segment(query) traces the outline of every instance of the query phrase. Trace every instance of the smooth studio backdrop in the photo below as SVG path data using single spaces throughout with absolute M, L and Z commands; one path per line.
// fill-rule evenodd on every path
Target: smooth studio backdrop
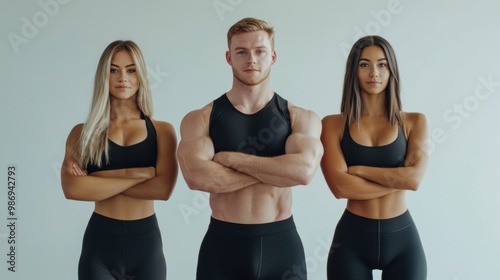
M 378 34 L 388 39 L 396 51 L 402 80 L 403 110 L 425 112 L 431 125 L 431 164 L 419 190 L 407 194 L 408 203 L 421 235 L 428 261 L 428 280 L 500 279 L 500 223 L 498 218 L 500 190 L 499 150 L 500 62 L 499 50 L 500 2 L 492 0 L 473 1 L 389 0 L 368 1 L 232 0 L 105 1 L 61 0 L 18 1 L 0 0 L 0 279 L 75 279 L 83 234 L 94 203 L 66 200 L 61 189 L 59 175 L 67 135 L 74 125 L 84 121 L 89 109 L 94 74 L 100 54 L 109 43 L 117 39 L 131 39 L 139 44 L 147 61 L 155 108 L 154 118 L 172 123 L 179 137 L 179 124 L 185 114 L 210 102 L 230 88 L 233 75 L 225 60 L 227 29 L 241 18 L 251 16 L 267 20 L 275 27 L 277 60 L 271 71 L 272 88 L 293 103 L 315 111 L 320 117 L 339 112 L 342 84 L 347 53 L 356 39 L 367 34 Z M 163 238 L 169 279 L 194 280 L 199 245 L 207 229 L 210 213 L 206 194 L 189 190 L 180 174 L 170 201 L 155 203 Z M 295 186 L 293 212 L 305 249 L 310 280 L 326 280 L 326 259 L 335 226 L 345 207 L 345 200 L 335 200 L 319 171 L 308 186 Z M 15 199 L 9 199 L 9 180 L 16 180 Z M 15 262 L 11 263 L 11 241 L 15 240 Z M 10 166 L 15 166 L 16 176 L 8 176 Z M 14 203 L 16 211 L 12 217 L 8 208 Z M 8 271 L 15 265 L 16 272 Z

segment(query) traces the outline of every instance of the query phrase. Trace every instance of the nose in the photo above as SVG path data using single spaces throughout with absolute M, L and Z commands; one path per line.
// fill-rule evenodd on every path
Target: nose
M 256 57 L 254 53 L 253 52 L 249 52 L 247 63 L 248 64 L 252 64 L 256 63 Z
M 119 74 L 119 82 L 126 82 L 127 80 L 126 73 L 122 72 Z
M 378 77 L 379 75 L 379 73 L 377 69 L 376 68 L 372 68 L 372 70 L 370 72 L 370 77 Z

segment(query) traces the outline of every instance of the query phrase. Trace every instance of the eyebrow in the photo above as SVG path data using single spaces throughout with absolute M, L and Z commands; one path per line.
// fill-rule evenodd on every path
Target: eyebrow
M 265 46 L 259 46 L 250 48 L 242 47 L 235 47 L 234 50 L 241 50 L 256 49 L 267 49 L 267 47 Z
M 364 60 L 365 61 L 371 61 L 369 59 L 365 58 L 360 58 L 360 61 Z M 387 59 L 385 58 L 381 58 L 376 61 L 381 61 L 386 60 L 387 62 Z
M 129 64 L 131 65 L 126 65 L 125 68 L 132 67 L 130 66 L 135 66 L 135 64 Z M 119 69 L 119 66 L 115 64 L 111 63 L 111 66 L 118 67 Z

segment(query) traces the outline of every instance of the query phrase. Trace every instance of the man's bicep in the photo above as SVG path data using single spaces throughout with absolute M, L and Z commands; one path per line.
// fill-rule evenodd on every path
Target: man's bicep
M 214 155 L 214 150 L 213 143 L 209 135 L 208 126 L 206 114 L 210 112 L 203 109 L 191 112 L 185 116 L 181 123 L 180 130 L 181 136 L 181 140 L 179 144 L 178 153 L 178 157 L 194 156 L 203 159 L 212 159 Z
M 314 112 L 303 109 L 297 109 L 291 114 L 292 118 L 292 132 L 287 140 L 286 147 L 286 153 L 298 153 L 311 150 L 322 150 L 322 147 L 320 139 L 322 128 L 321 122 L 318 116 Z

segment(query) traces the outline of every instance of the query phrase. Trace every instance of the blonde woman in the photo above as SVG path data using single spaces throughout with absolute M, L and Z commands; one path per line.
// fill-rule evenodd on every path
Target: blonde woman
M 66 145 L 66 151 L 61 173 L 62 188 L 67 199 L 85 201 L 94 201 L 95 207 L 84 236 L 78 271 L 79 279 L 166 279 L 166 264 L 162 249 L 162 242 L 154 208 L 154 200 L 166 200 L 170 197 L 176 181 L 178 169 L 175 155 L 177 142 L 174 128 L 167 122 L 152 120 L 152 100 L 150 87 L 147 79 L 146 64 L 139 48 L 133 41 L 116 41 L 109 44 L 102 54 L 95 75 L 93 99 L 89 115 L 85 123 L 76 125 L 69 134 Z
M 382 279 L 387 280 L 395 279 L 416 280 L 426 279 L 426 259 L 416 226 L 408 210 L 405 198 L 407 191 L 417 191 L 428 165 L 428 127 L 425 114 L 402 112 L 400 96 L 400 80 L 396 58 L 393 48 L 384 38 L 377 36 L 367 36 L 358 40 L 352 48 L 347 60 L 340 114 L 327 116 L 323 120 L 322 141 L 325 153 L 321 163 L 322 170 L 327 183 L 335 197 L 347 199 L 347 207 L 337 225 L 327 264 L 328 279 L 372 279 L 372 269 L 383 270 Z

